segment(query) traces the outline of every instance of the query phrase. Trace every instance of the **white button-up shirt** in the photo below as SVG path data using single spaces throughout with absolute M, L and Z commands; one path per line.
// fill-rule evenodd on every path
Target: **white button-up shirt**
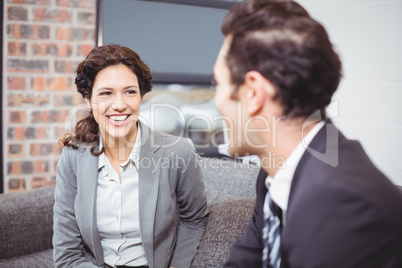
M 282 209 L 282 223 L 285 224 L 286 220 L 286 213 L 287 209 L 290 190 L 295 171 L 307 147 L 316 135 L 321 128 L 325 125 L 325 121 L 321 121 L 311 129 L 286 160 L 282 168 L 277 171 L 274 177 L 268 175 L 265 181 L 265 184 L 273 201 Z M 264 214 L 269 213 L 269 207 L 266 201 L 264 204 Z
M 114 169 L 106 155 L 104 153 L 99 156 L 97 198 L 97 226 L 101 240 L 101 244 L 103 249 L 105 263 L 112 267 L 118 265 L 140 266 L 147 265 L 147 261 L 140 233 L 139 214 L 138 179 L 138 172 L 136 163 L 138 163 L 139 155 L 140 135 L 141 137 L 140 127 L 138 127 L 137 139 L 128 160 L 119 165 L 120 177 Z

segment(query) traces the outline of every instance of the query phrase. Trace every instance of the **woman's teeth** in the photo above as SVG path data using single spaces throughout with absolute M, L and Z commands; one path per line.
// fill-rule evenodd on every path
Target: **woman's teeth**
M 114 121 L 125 121 L 128 117 L 128 115 L 122 115 L 118 116 L 109 116 L 109 120 L 110 119 Z

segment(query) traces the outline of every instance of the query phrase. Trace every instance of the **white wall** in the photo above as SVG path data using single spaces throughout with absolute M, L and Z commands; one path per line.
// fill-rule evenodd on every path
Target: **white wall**
M 333 98 L 333 102 L 329 108 L 329 114 L 348 138 L 359 140 L 377 167 L 382 171 L 396 184 L 402 185 L 402 28 L 402 0 L 299 0 L 298 2 L 308 10 L 311 16 L 323 24 L 342 59 L 343 67 L 343 79 Z

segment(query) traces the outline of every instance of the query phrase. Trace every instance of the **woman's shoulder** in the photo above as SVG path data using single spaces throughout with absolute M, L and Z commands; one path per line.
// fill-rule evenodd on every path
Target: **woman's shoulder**
M 172 147 L 176 149 L 181 147 L 182 148 L 186 148 L 186 149 L 195 147 L 194 146 L 192 140 L 188 138 L 182 136 L 178 136 L 162 132 L 156 131 L 152 131 L 154 134 L 157 140 L 160 140 L 162 145 L 166 146 L 167 144 L 172 146 Z
M 159 149 L 166 150 L 170 152 L 174 152 L 181 155 L 185 153 L 191 153 L 195 152 L 194 146 L 191 139 L 187 138 L 182 135 L 174 135 L 154 130 L 147 126 L 148 125 L 141 124 L 141 128 L 142 134 L 145 139 L 142 144 L 147 144 L 146 147 L 156 147 Z
M 84 153 L 89 152 L 91 147 L 89 146 L 80 145 L 75 148 L 71 146 L 64 146 L 62 150 L 62 156 L 69 157 L 75 157 L 79 155 Z

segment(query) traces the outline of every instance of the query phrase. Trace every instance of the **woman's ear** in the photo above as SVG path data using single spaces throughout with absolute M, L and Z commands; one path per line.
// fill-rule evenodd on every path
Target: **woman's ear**
M 91 110 L 91 106 L 90 101 L 87 95 L 85 98 L 84 96 L 84 99 L 89 109 L 90 108 Z
M 246 91 L 247 107 L 249 116 L 254 116 L 258 114 L 264 107 L 268 98 L 274 99 L 275 95 L 275 90 L 271 82 L 268 80 L 260 73 L 256 71 L 248 71 L 245 76 L 245 82 L 247 93 Z

